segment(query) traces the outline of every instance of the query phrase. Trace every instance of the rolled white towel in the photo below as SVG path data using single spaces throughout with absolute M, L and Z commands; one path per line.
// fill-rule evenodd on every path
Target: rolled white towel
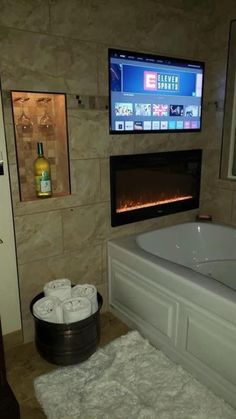
M 72 293 L 72 297 L 85 297 L 89 299 L 91 303 L 92 309 L 92 314 L 96 312 L 98 310 L 97 291 L 96 287 L 94 285 L 90 284 L 81 284 L 73 287 L 71 293 Z
M 82 297 L 75 297 L 64 301 L 62 304 L 62 308 L 63 314 L 64 323 L 70 323 L 79 321 L 84 319 L 90 316 L 91 314 L 91 303 L 88 298 Z
M 44 287 L 44 292 L 45 296 L 55 296 L 59 298 L 62 301 L 71 297 L 71 281 L 68 279 L 61 278 L 63 279 L 59 279 L 53 280 L 47 283 Z
M 35 302 L 33 306 L 33 313 L 37 318 L 53 323 L 63 323 L 63 314 L 60 299 L 54 296 L 50 296 L 52 297 L 43 297 Z

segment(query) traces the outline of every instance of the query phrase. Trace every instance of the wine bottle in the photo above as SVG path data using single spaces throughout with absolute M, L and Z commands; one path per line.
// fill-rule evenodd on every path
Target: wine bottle
M 52 194 L 51 180 L 50 163 L 48 159 L 44 157 L 43 147 L 43 143 L 38 141 L 37 146 L 37 150 L 38 156 L 35 160 L 34 163 L 34 169 L 35 189 L 37 197 L 43 198 L 50 197 Z

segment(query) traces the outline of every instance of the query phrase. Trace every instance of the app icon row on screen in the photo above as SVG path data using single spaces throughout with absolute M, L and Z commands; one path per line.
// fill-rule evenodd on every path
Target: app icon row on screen
M 115 116 L 129 117 L 130 116 L 141 116 L 148 117 L 152 116 L 159 117 L 169 117 L 167 116 L 176 117 L 199 117 L 201 110 L 200 106 L 196 105 L 189 105 L 185 106 L 181 104 L 159 104 L 137 103 L 127 103 L 115 102 Z
M 176 121 L 116 121 L 115 124 L 115 129 L 116 131 L 120 131 L 149 130 L 175 130 L 182 129 L 180 130 L 189 129 L 196 129 L 200 128 L 200 124 L 199 121 L 183 121 L 180 120 Z

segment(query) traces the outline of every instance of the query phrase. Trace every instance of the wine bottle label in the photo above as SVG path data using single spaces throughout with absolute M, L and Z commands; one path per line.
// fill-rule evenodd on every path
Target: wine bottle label
M 40 192 L 44 193 L 51 192 L 51 181 L 49 177 L 45 180 L 44 180 L 42 176 L 35 176 L 35 188 L 37 193 L 41 193 Z
M 45 193 L 46 192 L 51 192 L 51 181 L 49 180 L 41 180 L 40 185 L 41 192 Z

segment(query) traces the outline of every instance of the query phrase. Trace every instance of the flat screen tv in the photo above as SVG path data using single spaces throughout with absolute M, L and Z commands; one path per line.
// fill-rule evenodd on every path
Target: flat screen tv
M 204 66 L 203 62 L 159 56 L 142 53 L 108 49 L 109 63 L 109 130 L 111 134 L 132 133 L 196 132 L 201 130 L 202 122 L 202 107 Z

